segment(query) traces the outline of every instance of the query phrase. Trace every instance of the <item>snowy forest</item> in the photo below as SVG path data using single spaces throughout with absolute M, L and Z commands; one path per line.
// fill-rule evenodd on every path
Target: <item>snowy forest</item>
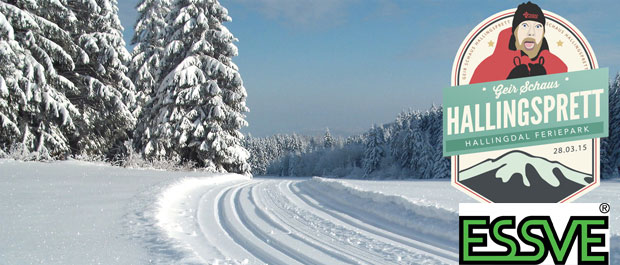
M 255 175 L 306 176 L 362 177 L 385 178 L 409 178 L 413 177 L 426 179 L 449 177 L 449 158 L 443 157 L 442 140 L 442 108 L 434 106 L 427 111 L 409 111 L 401 113 L 394 122 L 382 125 L 374 126 L 366 132 L 357 136 L 352 136 L 345 139 L 332 137 L 328 128 L 323 137 L 306 137 L 295 135 L 277 135 L 265 138 L 257 138 L 247 137 L 246 142 L 246 147 L 251 153 L 250 161 Z
M 244 113 L 248 111 L 245 102 L 247 94 L 237 67 L 231 59 L 237 55 L 236 38 L 221 24 L 231 20 L 226 9 L 214 0 L 180 0 L 176 1 L 142 0 L 137 7 L 139 14 L 132 42 L 134 49 L 130 54 L 123 39 L 116 0 L 1 0 L 0 5 L 0 98 L 0 144 L 3 154 L 24 159 L 100 159 L 113 162 L 134 161 L 137 154 L 147 161 L 162 161 L 202 168 L 211 171 L 249 174 L 248 153 L 242 146 L 243 136 L 239 130 L 247 124 Z
M 249 110 L 246 104 L 247 93 L 238 67 L 232 60 L 238 53 L 235 36 L 222 24 L 231 20 L 227 10 L 216 0 L 142 0 L 137 7 L 139 14 L 132 41 L 133 51 L 128 51 L 123 38 L 116 0 L 0 0 L 0 85 L 0 156 L 26 160 L 51 160 L 60 159 L 103 160 L 117 165 L 195 168 L 216 172 L 281 176 L 316 176 L 382 178 L 449 178 L 449 159 L 442 156 L 442 107 L 433 105 L 429 110 L 401 112 L 392 123 L 374 126 L 364 133 L 346 138 L 333 137 L 327 129 L 323 136 L 281 135 L 259 138 L 242 135 L 241 129 L 248 126 L 245 115 Z M 602 178 L 620 178 L 620 75 L 616 77 L 610 85 L 610 137 L 602 139 L 601 158 Z
M 361 135 L 348 137 L 347 139 L 333 138 L 328 129 L 323 137 L 311 137 L 294 135 L 279 135 L 263 138 L 246 137 L 245 146 L 252 154 L 249 160 L 254 174 L 259 175 L 288 176 L 313 176 L 385 179 L 433 179 L 450 177 L 450 158 L 442 156 L 442 107 L 432 106 L 428 111 L 403 111 L 393 122 L 373 127 Z M 601 139 L 601 178 L 620 178 L 620 73 L 610 85 L 610 122 L 609 137 Z

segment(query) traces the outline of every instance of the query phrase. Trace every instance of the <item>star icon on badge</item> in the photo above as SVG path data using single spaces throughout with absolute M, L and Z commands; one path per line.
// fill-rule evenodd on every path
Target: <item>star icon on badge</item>
M 494 46 L 494 42 L 493 41 L 489 41 L 488 43 L 489 47 L 493 47 Z
M 562 47 L 563 45 L 563 43 L 560 39 L 558 42 L 557 40 L 557 45 L 558 47 Z

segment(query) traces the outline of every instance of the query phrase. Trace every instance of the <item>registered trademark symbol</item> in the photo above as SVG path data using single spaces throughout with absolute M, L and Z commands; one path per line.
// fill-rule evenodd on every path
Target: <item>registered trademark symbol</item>
M 608 213 L 610 210 L 610 205 L 606 203 L 602 203 L 601 205 L 600 203 L 599 209 L 601 213 Z

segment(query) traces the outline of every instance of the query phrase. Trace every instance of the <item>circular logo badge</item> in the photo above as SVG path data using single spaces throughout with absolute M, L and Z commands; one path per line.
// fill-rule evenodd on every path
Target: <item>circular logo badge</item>
M 598 63 L 592 48 L 581 32 L 571 23 L 562 17 L 528 2 L 516 8 L 496 13 L 478 24 L 465 38 L 458 49 L 451 72 L 451 86 L 460 86 L 519 78 L 523 78 L 597 69 Z M 559 144 L 545 144 L 461 154 L 452 156 L 451 161 L 453 186 L 474 198 L 486 202 L 564 202 L 571 201 L 599 185 L 600 181 L 600 143 L 598 138 L 563 142 Z M 572 186 L 561 192 L 559 186 L 552 192 L 544 191 L 536 193 L 536 196 L 523 196 L 522 192 L 510 193 L 518 189 L 511 187 L 506 188 L 506 183 L 518 183 L 509 181 L 517 172 L 524 180 L 524 185 L 530 187 L 528 177 L 545 176 L 553 175 L 541 167 L 530 165 L 530 172 L 537 172 L 538 175 L 532 173 L 528 176 L 527 166 L 523 165 L 525 157 L 518 157 L 513 154 L 524 154 L 528 157 L 540 158 L 570 166 L 570 170 L 581 172 L 593 181 Z M 501 161 L 507 170 L 500 174 L 498 170 L 484 170 L 482 174 L 474 174 L 487 161 Z M 502 178 L 502 184 L 497 186 L 486 178 L 493 179 Z M 583 150 L 578 153 L 571 150 Z

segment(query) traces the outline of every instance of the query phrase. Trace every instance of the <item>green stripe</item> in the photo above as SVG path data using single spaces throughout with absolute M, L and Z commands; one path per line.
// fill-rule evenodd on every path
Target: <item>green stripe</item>
M 446 141 L 446 155 L 452 155 L 481 152 L 492 150 L 496 150 L 500 147 L 508 148 L 512 146 L 520 147 L 561 142 L 564 142 L 571 138 L 585 139 L 590 138 L 602 137 L 604 132 L 604 122 L 596 122 L 577 125 L 565 126 L 544 129 L 532 130 L 515 133 L 511 133 L 499 134 L 481 137 L 473 137 Z M 561 134 L 553 134 L 549 135 L 549 132 L 561 132 Z M 497 138 L 501 139 L 501 143 L 496 141 Z M 571 134 L 571 130 L 575 130 L 575 134 Z M 474 145 L 474 141 L 478 141 L 478 145 Z M 504 141 L 506 137 L 509 138 L 509 141 Z M 511 141 L 516 137 L 517 141 Z M 587 132 L 583 129 L 587 127 Z M 578 132 L 581 127 L 581 133 Z M 543 138 L 543 131 L 545 135 Z M 470 144 L 467 145 L 468 140 Z

